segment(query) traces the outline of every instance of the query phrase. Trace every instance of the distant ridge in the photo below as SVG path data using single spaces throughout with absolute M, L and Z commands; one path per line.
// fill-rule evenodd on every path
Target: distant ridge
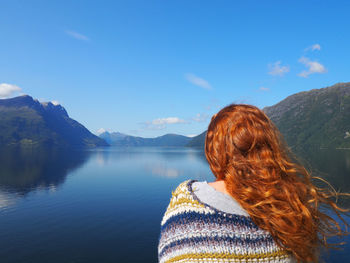
M 93 134 L 80 123 L 70 118 L 66 110 L 60 105 L 55 105 L 50 102 L 41 103 L 28 95 L 24 95 L 8 99 L 0 99 L 0 146 L 15 145 L 31 145 L 69 147 L 85 147 L 108 146 L 106 142 Z
M 146 147 L 179 147 L 186 146 L 191 139 L 190 137 L 174 134 L 168 134 L 154 138 L 147 138 L 132 136 L 124 134 L 117 132 L 106 132 L 99 134 L 100 138 L 102 138 L 110 144 L 116 146 L 131 147 L 129 146 L 137 147 L 141 146 Z
M 272 106 L 262 109 L 271 119 L 282 133 L 289 146 L 296 149 L 302 149 L 305 151 L 313 148 L 350 148 L 350 82 L 346 83 L 339 83 L 329 87 L 302 92 L 297 93 L 288 97 L 280 102 Z M 187 146 L 193 147 L 204 147 L 205 139 L 205 132 L 191 139 Z
M 206 134 L 207 133 L 205 130 L 204 132 L 196 136 L 192 137 L 191 141 L 189 141 L 189 143 L 185 146 L 190 147 L 204 147 Z

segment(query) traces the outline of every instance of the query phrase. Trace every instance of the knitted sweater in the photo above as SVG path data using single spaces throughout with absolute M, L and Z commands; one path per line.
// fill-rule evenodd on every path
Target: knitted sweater
M 295 262 L 290 254 L 276 245 L 270 233 L 259 228 L 252 220 L 249 216 L 233 213 L 228 213 L 211 206 L 201 201 L 194 193 L 192 188 L 193 180 L 189 180 L 180 184 L 172 194 L 170 202 L 161 222 L 161 231 L 158 248 L 159 263 L 182 262 L 260 262 L 285 262 L 283 263 Z

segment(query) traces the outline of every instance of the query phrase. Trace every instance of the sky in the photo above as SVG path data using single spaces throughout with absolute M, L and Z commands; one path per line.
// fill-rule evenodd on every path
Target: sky
M 235 103 L 253 104 L 260 108 L 273 105 L 294 93 L 331 86 L 337 83 L 350 81 L 350 34 L 350 1 L 222 1 L 188 0 L 164 1 L 86 1 L 66 0 L 54 1 L 0 0 L 0 99 L 27 94 L 40 101 L 51 101 L 64 107 L 71 118 L 77 120 L 95 134 L 104 130 L 145 137 L 153 137 L 171 133 L 193 136 L 205 131 L 212 115 L 228 104 Z

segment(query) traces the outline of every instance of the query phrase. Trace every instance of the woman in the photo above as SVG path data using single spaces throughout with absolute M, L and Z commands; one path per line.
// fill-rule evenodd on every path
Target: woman
M 346 212 L 329 199 L 337 194 L 316 187 L 312 184 L 310 175 L 304 168 L 291 160 L 287 153 L 287 149 L 277 129 L 263 111 L 251 105 L 229 105 L 213 116 L 206 135 L 205 154 L 216 180 L 212 183 L 189 181 L 181 183 L 174 192 L 161 223 L 161 232 L 158 249 L 159 262 L 317 262 L 320 248 L 330 246 L 327 242 L 327 237 L 345 234 L 336 221 L 320 211 L 320 207 L 325 205 L 333 209 L 342 220 L 339 212 Z

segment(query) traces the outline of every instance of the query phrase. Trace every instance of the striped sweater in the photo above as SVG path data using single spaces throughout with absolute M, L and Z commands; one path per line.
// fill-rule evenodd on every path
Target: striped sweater
M 160 263 L 181 262 L 261 262 L 295 262 L 289 253 L 283 250 L 277 246 L 269 232 L 261 229 L 254 223 L 250 217 L 237 214 L 226 213 L 200 201 L 194 193 L 192 189 L 193 180 L 189 180 L 180 184 L 173 193 L 170 202 L 161 222 L 161 231 L 158 248 L 158 258 Z

